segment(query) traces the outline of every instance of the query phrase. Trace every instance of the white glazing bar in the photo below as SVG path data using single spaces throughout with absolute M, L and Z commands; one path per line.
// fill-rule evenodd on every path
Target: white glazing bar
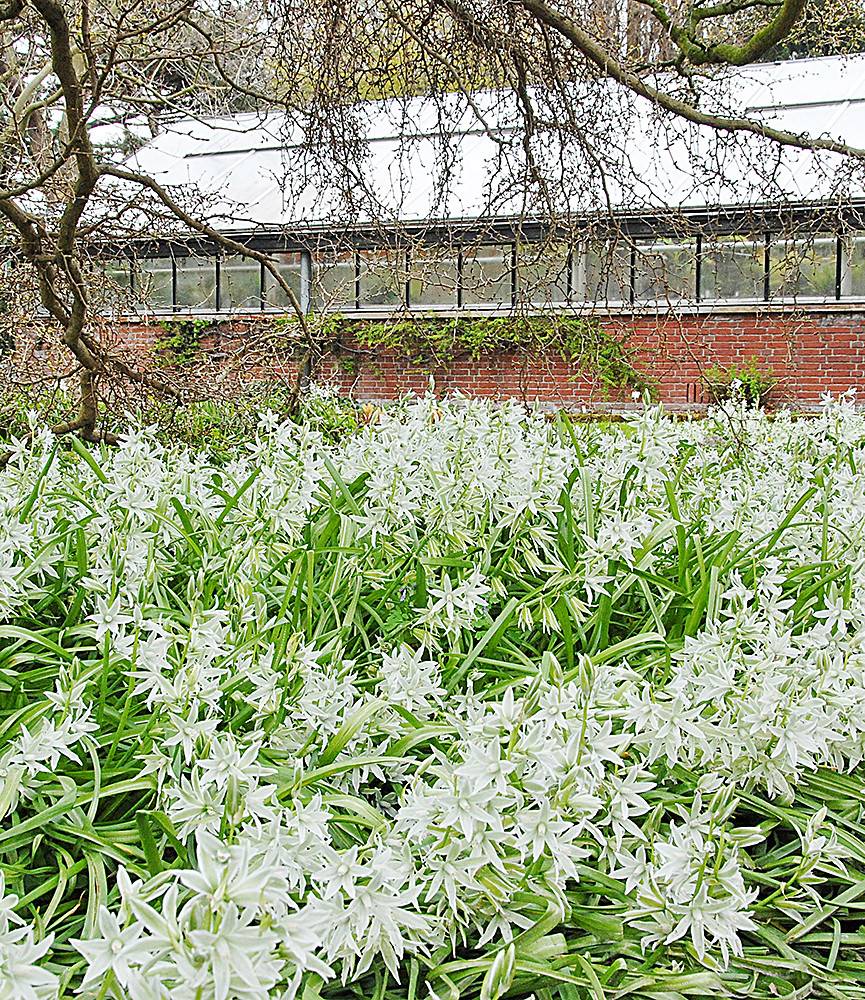
M 852 292 L 852 270 L 851 266 L 853 254 L 853 238 L 849 236 L 842 236 L 840 240 L 840 253 L 841 257 L 840 264 L 840 294 L 842 298 L 851 296 Z
M 586 286 L 586 245 L 583 241 L 573 247 L 573 266 L 572 277 L 573 283 L 571 297 L 572 301 L 581 302 L 585 300 Z
M 306 250 L 302 250 L 300 256 L 300 293 L 299 300 L 302 312 L 306 314 L 311 311 L 312 303 L 312 260 L 311 253 Z

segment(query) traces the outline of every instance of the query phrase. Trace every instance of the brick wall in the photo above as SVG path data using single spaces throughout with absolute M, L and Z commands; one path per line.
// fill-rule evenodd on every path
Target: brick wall
M 705 402 L 702 373 L 713 365 L 728 367 L 755 357 L 762 368 L 770 369 L 780 381 L 772 396 L 775 402 L 807 406 L 818 403 L 822 392 L 840 393 L 854 386 L 865 400 L 865 309 L 817 305 L 804 309 L 720 310 L 677 314 L 610 316 L 601 321 L 610 332 L 625 335 L 638 350 L 634 365 L 657 385 L 658 398 L 674 409 Z M 433 369 L 386 350 L 363 350 L 349 342 L 339 354 L 323 359 L 315 373 L 316 380 L 330 382 L 359 399 L 388 400 L 408 391 L 425 392 L 432 376 L 437 391 L 498 398 L 513 397 L 552 405 L 602 407 L 630 401 L 630 390 L 606 393 L 591 372 L 583 372 L 553 354 L 535 356 L 501 352 L 474 359 L 466 358 Z M 261 317 L 252 316 L 221 323 L 220 332 L 206 344 L 216 356 L 240 356 L 244 339 L 262 321 Z M 153 342 L 155 328 L 140 324 L 125 324 L 120 339 L 140 351 Z

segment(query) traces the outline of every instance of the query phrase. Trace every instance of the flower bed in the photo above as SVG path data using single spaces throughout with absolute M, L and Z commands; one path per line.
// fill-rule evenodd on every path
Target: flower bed
M 580 998 L 864 997 L 865 798 L 865 420 L 844 400 L 808 421 L 723 411 L 699 423 L 672 423 L 653 409 L 620 426 L 578 424 L 479 403 L 416 401 L 337 444 L 266 414 L 249 449 L 218 465 L 136 431 L 116 450 L 100 452 L 38 436 L 0 473 L 0 873 L 0 997 L 85 996 L 185 1000 L 273 998 Z

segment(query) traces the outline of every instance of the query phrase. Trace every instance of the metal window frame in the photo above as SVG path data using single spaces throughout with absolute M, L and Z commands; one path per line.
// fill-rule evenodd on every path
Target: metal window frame
M 836 241 L 835 253 L 836 257 L 835 264 L 835 300 L 840 301 L 842 297 L 843 263 L 843 258 L 842 237 L 840 233 L 836 235 Z
M 772 236 L 782 238 L 793 245 L 804 243 L 813 247 L 818 241 L 833 242 L 834 275 L 832 296 L 814 295 L 792 296 L 780 294 L 777 300 L 783 303 L 793 302 L 807 304 L 842 300 L 841 287 L 843 276 L 842 239 L 841 233 L 813 231 L 809 240 L 795 234 L 785 237 L 783 233 L 767 233 L 766 265 L 767 269 L 764 281 L 764 301 L 771 301 L 771 247 L 779 241 L 772 242 Z
M 407 265 L 407 249 L 399 246 L 383 246 L 379 247 L 366 247 L 355 251 L 355 297 L 354 308 L 359 311 L 388 309 L 407 308 L 409 271 Z M 368 262 L 364 261 L 363 254 L 390 253 L 395 253 L 397 267 L 401 266 L 403 273 L 403 281 L 397 280 L 397 285 L 402 284 L 401 302 L 400 306 L 393 306 L 370 304 L 363 304 L 361 283 L 363 275 L 363 265 L 365 264 L 367 277 L 372 270 Z
M 855 240 L 865 235 L 865 221 L 861 220 L 854 226 L 834 225 L 825 219 L 808 233 L 803 230 L 798 234 L 783 226 L 748 230 L 700 232 L 684 237 L 659 229 L 641 239 L 656 241 L 694 241 L 692 296 L 678 301 L 683 305 L 772 303 L 772 249 L 781 239 L 834 241 L 834 283 L 831 295 L 802 296 L 802 302 L 838 302 L 854 298 L 850 290 L 850 264 Z M 496 233 L 489 233 L 476 240 L 446 244 L 456 260 L 456 283 L 453 306 L 458 310 L 476 308 L 493 310 L 518 307 L 521 284 L 519 269 L 521 244 L 518 239 L 496 239 Z M 727 237 L 739 236 L 757 248 L 762 243 L 762 294 L 754 298 L 707 297 L 706 289 L 708 249 Z M 623 237 L 628 248 L 626 288 L 622 288 L 622 297 L 614 302 L 596 296 L 589 300 L 586 285 L 587 244 L 585 238 L 567 241 L 565 299 L 550 304 L 553 308 L 578 301 L 582 305 L 641 308 L 644 304 L 636 295 L 637 238 L 629 230 Z M 361 307 L 363 251 L 397 251 L 398 266 L 404 268 L 402 308 L 421 311 L 452 308 L 447 302 L 433 307 L 414 301 L 411 284 L 412 246 L 401 248 L 391 245 L 356 245 L 347 255 L 354 271 L 354 296 L 338 308 L 360 311 L 365 307 L 385 311 L 400 309 L 400 303 Z M 179 304 L 179 259 L 213 256 L 215 312 L 230 308 L 226 302 L 224 259 L 219 249 L 197 244 L 187 253 L 177 255 L 172 247 L 163 254 L 145 254 L 142 259 L 160 259 L 170 266 L 170 304 L 160 308 L 173 312 L 188 311 L 213 312 L 213 308 Z M 467 269 L 470 257 L 484 247 L 501 250 L 501 288 L 491 300 L 466 304 Z M 300 305 L 306 313 L 313 309 L 313 276 L 318 261 L 328 254 L 327 243 L 324 248 L 286 249 L 282 252 L 298 253 L 300 262 Z M 267 270 L 263 262 L 259 263 L 257 310 L 268 309 Z M 126 261 L 129 290 L 134 296 L 143 286 L 141 275 L 136 273 L 137 260 L 129 256 Z M 612 272 L 608 263 L 605 277 L 608 282 Z M 528 246 L 542 241 L 530 237 Z M 821 260 L 821 266 L 830 263 L 831 258 Z M 782 296 L 778 303 L 788 301 L 790 296 Z
M 695 300 L 697 304 L 723 305 L 728 304 L 734 305 L 761 304 L 766 301 L 764 297 L 766 284 L 766 263 L 765 259 L 766 247 L 766 233 L 759 234 L 719 234 L 707 239 L 700 235 L 700 255 L 699 262 L 700 274 L 699 297 Z M 704 284 L 707 272 L 705 266 L 711 250 L 740 237 L 747 245 L 754 247 L 755 251 L 762 249 L 762 260 L 760 261 L 759 294 L 752 297 L 735 298 L 731 297 L 710 297 L 705 294 Z
M 313 263 L 311 253 L 307 250 L 301 250 L 300 257 L 300 293 L 299 302 L 301 310 L 304 314 L 309 314 L 312 310 L 312 301 Z
M 411 283 L 411 250 L 407 246 L 404 252 L 404 270 L 405 274 L 404 287 L 404 306 L 407 310 L 411 308 L 410 281 Z
M 224 260 L 222 253 L 218 252 L 216 256 L 216 283 L 215 312 L 233 311 L 237 306 L 233 303 L 226 308 L 224 291 L 223 286 L 224 270 L 223 266 Z M 250 305 L 247 311 L 257 310 L 262 311 L 266 308 L 264 291 L 265 287 L 265 267 L 264 262 L 260 260 L 258 270 L 258 287 L 255 299 Z M 241 255 L 230 255 L 249 260 L 251 265 L 254 262 L 252 258 L 245 258 Z
M 697 233 L 696 238 L 694 281 L 694 298 L 696 303 L 700 304 L 702 300 L 702 268 L 703 246 L 703 238 L 701 233 Z
M 421 311 L 426 309 L 435 311 L 451 307 L 462 308 L 462 247 L 459 247 L 454 258 L 455 264 L 455 277 L 454 298 L 451 303 L 441 303 L 435 304 L 419 303 L 415 304 L 412 299 L 411 289 L 413 259 L 410 246 L 405 248 L 406 279 L 405 308 L 410 311 L 415 310 Z
M 360 309 L 360 251 L 355 249 L 354 256 L 354 300 L 352 303 L 352 309 Z
M 574 288 L 573 270 L 577 256 L 574 242 L 568 242 L 567 251 L 564 255 L 549 258 L 551 263 L 558 262 L 562 264 L 561 269 L 554 272 L 548 271 L 546 277 L 554 273 L 555 277 L 550 284 L 551 290 L 559 287 L 559 279 L 563 274 L 565 278 L 563 297 L 550 298 L 541 304 L 554 308 L 572 303 Z M 539 256 L 526 261 L 523 259 L 522 248 L 538 245 L 534 243 L 514 243 L 512 266 L 512 282 L 513 286 L 511 308 L 516 308 L 517 304 L 531 308 L 541 301 L 535 298 L 519 298 L 524 290 L 520 283 L 519 275 L 521 266 L 525 264 L 533 264 L 543 259 Z
M 273 250 L 272 253 L 291 254 L 297 254 L 298 258 L 299 284 L 298 300 L 302 313 L 309 314 L 312 310 L 313 261 L 308 251 L 282 250 Z M 259 267 L 259 311 L 279 311 L 281 307 L 270 303 L 268 295 L 269 288 L 267 277 L 269 273 L 263 260 Z M 291 306 L 284 306 L 285 311 L 295 312 Z
M 569 300 L 572 304 L 576 302 L 583 303 L 587 300 L 585 299 L 586 285 L 586 266 L 588 250 L 588 244 L 586 240 L 581 240 L 577 246 L 575 265 L 571 277 L 572 282 L 570 299 Z M 572 248 L 572 255 L 574 251 Z
M 630 252 L 627 295 L 628 295 L 627 301 L 632 307 L 635 305 L 636 271 L 636 242 L 630 239 Z
M 172 254 L 172 309 L 176 312 L 185 312 L 210 314 L 219 311 L 219 281 L 220 253 L 218 248 L 211 254 L 203 254 L 200 247 L 196 247 L 196 252 L 183 255 L 182 260 L 198 260 L 211 257 L 214 259 L 214 308 L 201 308 L 197 306 L 183 305 L 178 303 L 177 288 L 178 284 L 177 277 L 177 258 Z
M 665 237 L 655 236 L 651 239 L 634 241 L 632 247 L 632 283 L 630 300 L 633 305 L 650 307 L 657 304 L 688 303 L 699 302 L 699 289 L 701 242 L 700 236 L 675 234 Z M 669 249 L 692 249 L 692 269 L 688 279 L 692 289 L 684 296 L 675 298 L 671 295 L 664 297 L 644 297 L 636 295 L 637 281 L 637 257 L 641 256 L 646 259 L 645 255 L 651 253 L 662 254 Z M 644 270 L 644 276 L 648 273 Z
M 841 280 L 840 285 L 840 300 L 852 299 L 852 282 L 853 276 L 852 272 L 853 254 L 856 237 L 856 233 L 846 233 L 839 235 Z
M 460 246 L 458 250 L 458 308 L 468 308 L 484 310 L 500 309 L 504 306 L 514 310 L 517 305 L 517 241 L 491 241 L 473 246 Z M 504 284 L 506 279 L 505 297 L 494 301 L 465 304 L 464 298 L 465 286 L 465 278 L 466 250 L 472 251 L 468 256 L 478 261 L 477 252 L 483 247 L 497 248 L 501 250 L 501 262 L 503 269 L 501 279 Z

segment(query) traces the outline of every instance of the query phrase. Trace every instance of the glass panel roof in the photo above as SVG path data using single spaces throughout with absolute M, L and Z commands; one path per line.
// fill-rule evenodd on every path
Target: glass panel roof
M 573 99 L 591 107 L 601 133 L 607 136 L 603 149 L 587 153 L 576 139 L 549 132 L 535 136 L 533 154 L 548 180 L 543 195 L 525 184 L 526 161 L 514 98 L 508 91 L 474 93 L 470 107 L 463 95 L 370 102 L 345 110 L 344 129 L 361 136 L 359 156 L 334 148 L 316 150 L 317 167 L 311 164 L 302 123 L 279 116 L 240 115 L 229 118 L 177 122 L 137 152 L 132 162 L 168 185 L 197 185 L 208 198 L 208 217 L 224 231 L 266 227 L 333 227 L 376 219 L 414 221 L 547 215 L 550 197 L 554 211 L 565 213 L 604 212 L 610 199 L 615 210 L 646 211 L 661 208 L 693 208 L 829 198 L 840 194 L 865 197 L 864 177 L 839 169 L 840 157 L 786 148 L 767 157 L 762 138 L 730 135 L 661 115 L 654 107 L 604 80 L 594 85 L 574 85 Z M 799 132 L 865 143 L 865 55 L 762 64 L 726 73 L 711 85 L 705 106 Z M 542 112 L 547 98 L 541 89 L 532 94 Z M 453 134 L 441 135 L 442 121 Z

